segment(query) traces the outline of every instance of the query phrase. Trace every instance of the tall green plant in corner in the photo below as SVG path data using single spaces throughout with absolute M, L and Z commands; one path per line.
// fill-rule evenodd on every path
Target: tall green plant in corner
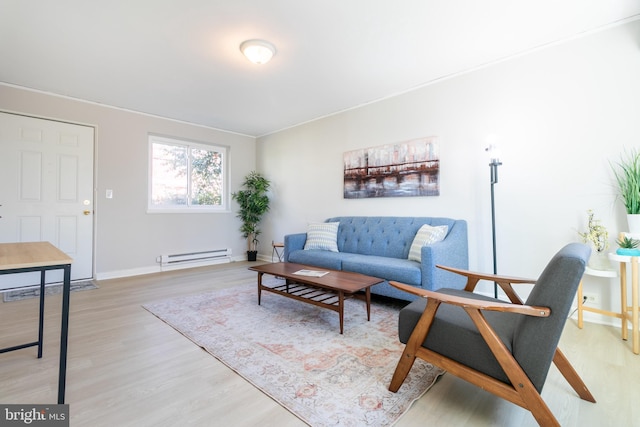
M 247 255 L 249 260 L 255 260 L 257 255 L 258 237 L 261 232 L 259 225 L 265 213 L 269 212 L 269 205 L 270 201 L 267 192 L 270 186 L 270 181 L 257 172 L 253 171 L 246 176 L 242 186 L 245 188 L 231 194 L 233 199 L 239 203 L 239 210 L 237 216 L 242 222 L 240 229 L 243 237 L 247 239 Z
M 618 187 L 619 195 L 622 199 L 626 209 L 629 228 L 629 232 L 636 233 L 640 232 L 640 226 L 637 222 L 640 218 L 640 152 L 636 149 L 632 149 L 623 153 L 619 162 L 612 166 L 615 177 Z

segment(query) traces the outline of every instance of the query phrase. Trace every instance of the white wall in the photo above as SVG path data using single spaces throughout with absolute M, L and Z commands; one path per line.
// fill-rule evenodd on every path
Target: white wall
M 257 139 L 253 138 L 0 85 L 0 110 L 93 125 L 97 127 L 96 166 L 96 249 L 98 277 L 155 271 L 155 257 L 163 253 L 207 249 L 222 242 L 232 248 L 235 256 L 244 256 L 245 244 L 237 230 L 239 225 L 234 213 L 203 215 L 146 215 L 147 134 L 151 132 L 230 146 L 232 192 L 246 174 L 256 167 L 273 181 L 273 207 L 263 226 L 261 256 L 270 257 L 270 240 L 282 241 L 284 235 L 305 230 L 307 223 L 338 215 L 435 215 L 466 219 L 469 223 L 471 268 L 491 271 L 491 241 L 489 167 L 483 152 L 488 134 L 498 134 L 504 160 L 496 190 L 498 262 L 499 273 L 536 277 L 552 253 L 568 242 L 577 240 L 576 229 L 584 229 L 587 209 L 594 209 L 612 235 L 626 228 L 623 206 L 616 201 L 609 161 L 616 161 L 624 148 L 640 146 L 640 20 L 612 29 L 541 50 L 434 84 L 414 91 Z M 346 200 L 342 198 L 342 156 L 345 151 L 434 135 L 441 139 L 441 197 Z M 599 294 L 604 309 L 616 309 L 617 287 L 603 279 L 585 278 L 585 292 Z M 113 200 L 103 198 L 107 187 L 114 190 Z
M 148 134 L 153 133 L 230 147 L 230 167 L 231 191 L 236 191 L 244 176 L 255 167 L 255 138 L 78 101 L 0 85 L 0 110 L 96 126 L 96 186 L 95 213 L 96 235 L 95 270 L 99 279 L 160 271 L 155 257 L 163 254 L 205 250 L 231 247 L 234 257 L 245 258 L 246 244 L 238 231 L 239 223 L 232 212 L 209 214 L 147 214 L 148 148 Z M 113 199 L 105 199 L 106 189 L 113 189 Z
M 593 209 L 613 236 L 626 227 L 623 205 L 615 200 L 615 191 L 609 162 L 617 160 L 624 147 L 640 147 L 640 20 L 628 24 L 540 50 L 401 95 L 273 134 L 258 139 L 258 169 L 273 181 L 273 207 L 268 217 L 262 242 L 282 241 L 284 234 L 305 231 L 307 223 L 338 215 L 366 215 L 443 216 L 466 219 L 469 223 L 470 261 L 471 269 L 492 270 L 489 166 L 484 151 L 488 134 L 496 134 L 503 153 L 496 193 L 498 272 L 536 278 L 552 254 L 568 242 L 578 241 L 577 230 L 586 227 L 586 210 Z M 437 197 L 345 200 L 342 195 L 342 155 L 346 151 L 433 135 L 440 137 L 441 195 Z M 586 278 L 585 291 L 600 294 L 605 308 L 617 300 L 616 288 L 602 279 Z

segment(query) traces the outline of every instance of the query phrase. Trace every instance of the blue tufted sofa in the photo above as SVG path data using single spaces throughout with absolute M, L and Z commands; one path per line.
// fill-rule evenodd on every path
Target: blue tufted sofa
M 372 287 L 372 293 L 407 300 L 418 298 L 389 286 L 388 281 L 393 280 L 430 290 L 434 290 L 444 287 L 462 289 L 466 283 L 464 277 L 436 268 L 436 264 L 468 269 L 468 242 L 466 221 L 446 218 L 426 217 L 378 217 L 348 216 L 329 218 L 324 222 L 339 222 L 337 237 L 338 252 L 314 249 L 304 250 L 307 234 L 301 233 L 285 235 L 284 261 L 337 270 L 351 271 L 385 279 L 386 281 Z M 433 226 L 448 225 L 448 233 L 442 241 L 421 247 L 421 262 L 408 260 L 409 251 L 416 233 L 424 223 Z

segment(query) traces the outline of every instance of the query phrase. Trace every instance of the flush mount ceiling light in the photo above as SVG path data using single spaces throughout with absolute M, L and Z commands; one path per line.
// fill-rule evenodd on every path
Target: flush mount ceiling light
M 254 39 L 252 40 L 248 40 L 241 43 L 240 48 L 241 52 L 252 62 L 256 64 L 264 64 L 270 61 L 273 56 L 276 52 L 275 46 L 264 40 Z

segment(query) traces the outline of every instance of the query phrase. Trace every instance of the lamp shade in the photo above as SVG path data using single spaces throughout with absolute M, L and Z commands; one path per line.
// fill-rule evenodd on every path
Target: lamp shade
M 502 156 L 502 153 L 497 143 L 498 142 L 498 138 L 495 134 L 491 134 L 486 137 L 486 142 L 489 146 L 485 149 L 492 164 L 493 163 L 499 163 Z
M 488 154 L 490 161 L 493 162 L 499 163 L 502 155 L 501 151 L 496 144 L 492 144 L 484 150 L 488 152 Z
M 275 54 L 276 50 L 274 45 L 264 40 L 252 39 L 253 40 L 248 40 L 241 43 L 240 48 L 241 52 L 252 62 L 256 64 L 264 64 L 270 61 Z

